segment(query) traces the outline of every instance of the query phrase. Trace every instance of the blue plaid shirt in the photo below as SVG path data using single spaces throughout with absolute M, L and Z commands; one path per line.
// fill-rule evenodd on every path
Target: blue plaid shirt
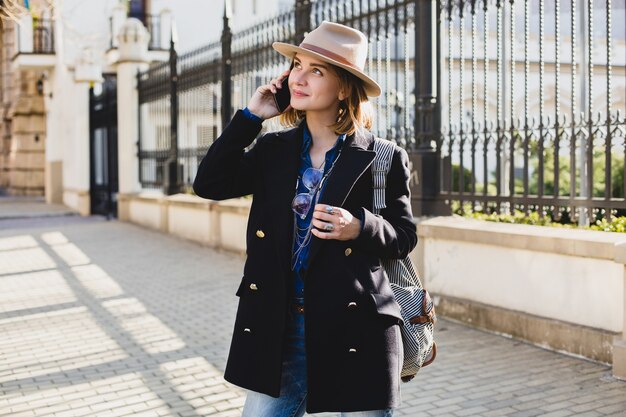
M 292 264 L 294 272 L 295 281 L 294 290 L 294 296 L 299 302 L 303 303 L 304 293 L 304 282 L 303 278 L 307 268 L 310 245 L 310 239 L 308 244 L 303 248 L 295 259 L 292 258 Z M 303 142 L 301 150 L 301 162 L 299 172 L 299 178 L 301 178 L 306 169 L 312 167 L 312 164 L 309 152 L 312 142 L 312 137 L 305 123 Z M 337 143 L 325 154 L 324 175 L 330 169 L 345 141 L 346 134 L 338 135 Z M 312 220 L 312 215 L 315 209 L 313 205 L 304 219 L 299 216 L 294 214 L 298 229 L 303 230 L 308 228 Z M 305 185 L 299 180 L 296 194 L 309 192 Z M 294 234 L 293 257 L 298 247 L 299 236 L 297 232 Z M 326 179 L 319 193 L 322 194 L 327 182 Z

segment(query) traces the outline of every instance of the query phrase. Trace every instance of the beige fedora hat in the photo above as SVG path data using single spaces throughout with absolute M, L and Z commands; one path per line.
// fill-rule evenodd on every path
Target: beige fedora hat
M 381 94 L 380 86 L 371 78 L 363 72 L 366 61 L 368 48 L 368 42 L 366 36 L 360 31 L 340 24 L 323 21 L 318 27 L 306 35 L 302 43 L 298 46 L 275 41 L 272 45 L 276 51 L 290 59 L 294 57 L 296 53 L 300 53 L 315 57 L 350 72 L 364 82 L 365 91 L 368 96 L 376 97 Z

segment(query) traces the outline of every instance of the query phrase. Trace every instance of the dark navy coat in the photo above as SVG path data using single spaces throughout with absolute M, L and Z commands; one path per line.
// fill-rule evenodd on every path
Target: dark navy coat
M 324 240 L 313 237 L 305 280 L 305 323 L 308 381 L 307 412 L 372 410 L 398 407 L 400 403 L 400 374 L 402 362 L 402 345 L 399 326 L 400 311 L 379 261 L 381 257 L 398 258 L 407 256 L 417 243 L 416 229 L 410 209 L 408 156 L 402 148 L 396 146 L 392 167 L 387 177 L 386 206 L 378 217 L 372 213 L 372 188 L 371 165 L 375 155 L 373 148 L 374 136 L 365 130 L 346 138 L 342 153 L 329 177 L 319 203 L 342 207 L 358 217 L 359 209 L 364 207 L 364 227 L 358 238 L 350 241 Z M 253 198 L 247 229 L 247 257 L 241 282 L 237 292 L 240 300 L 224 379 L 241 387 L 277 397 L 280 391 L 284 333 L 293 279 L 290 267 L 294 222 L 291 202 L 294 196 L 303 136 L 302 127 L 263 135 L 249 151 L 245 150 L 260 132 L 261 124 L 248 118 L 239 110 L 222 134 L 209 149 L 201 163 L 194 184 L 194 190 L 200 197 L 221 200 L 252 194 Z

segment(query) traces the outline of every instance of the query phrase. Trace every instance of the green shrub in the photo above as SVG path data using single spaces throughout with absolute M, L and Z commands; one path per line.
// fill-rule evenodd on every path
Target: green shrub
M 626 231 L 626 217 L 618 217 L 614 218 L 609 222 L 605 219 L 599 220 L 594 224 L 589 226 L 590 229 L 595 230 L 608 232 L 612 232 L 625 233 Z
M 542 226 L 563 227 L 576 227 L 576 225 L 570 225 L 553 222 L 549 216 L 540 217 L 537 212 L 532 212 L 528 215 L 521 211 L 517 210 L 512 214 L 503 214 L 493 213 L 489 214 L 477 212 L 466 214 L 466 216 L 480 220 L 504 223 L 517 224 L 522 224 Z
M 562 224 L 554 221 L 548 216 L 540 217 L 538 213 L 532 212 L 528 215 L 521 211 L 516 210 L 513 214 L 501 214 L 495 213 L 489 214 L 478 212 L 465 212 L 464 216 L 480 220 L 504 223 L 517 224 L 521 224 L 556 227 L 571 228 L 577 228 L 577 224 Z M 585 229 L 609 232 L 626 233 L 626 216 L 614 217 L 610 222 L 605 219 L 599 220 Z

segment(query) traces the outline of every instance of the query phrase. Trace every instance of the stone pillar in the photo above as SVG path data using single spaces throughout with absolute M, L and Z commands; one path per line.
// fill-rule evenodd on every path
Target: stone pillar
M 138 172 L 139 168 L 138 151 L 138 114 L 139 110 L 137 86 L 137 72 L 147 69 L 148 65 L 147 53 L 150 36 L 147 30 L 139 20 L 134 18 L 129 18 L 122 26 L 118 35 L 119 51 L 119 59 L 117 63 L 117 96 L 118 128 L 118 158 L 119 174 L 118 215 L 119 220 L 129 220 L 128 208 L 129 202 L 128 196 L 141 190 Z
M 63 118 L 64 107 L 56 104 L 64 100 L 63 93 L 51 95 L 51 91 L 60 92 L 59 86 L 65 87 L 66 85 L 59 81 L 62 79 L 67 79 L 67 71 L 64 65 L 59 65 L 57 68 L 49 72 L 43 83 L 44 99 L 44 104 L 46 111 L 46 127 L 47 135 L 45 155 L 45 171 L 44 175 L 45 187 L 45 198 L 47 203 L 52 204 L 61 204 L 63 200 L 63 138 L 61 122 Z
M 626 242 L 616 244 L 615 249 L 615 262 L 623 265 L 623 290 L 621 296 L 622 300 L 623 318 L 622 331 L 621 335 L 617 336 L 613 345 L 613 359 L 612 363 L 613 371 L 613 375 L 617 378 L 626 380 Z
M 47 203 L 58 204 L 63 204 L 63 163 L 64 141 L 69 135 L 65 125 L 73 120 L 67 111 L 66 104 L 72 101 L 72 94 L 67 91 L 69 86 L 73 86 L 73 81 L 64 60 L 64 54 L 62 14 L 60 8 L 55 8 L 53 25 L 54 35 L 54 47 L 56 58 L 55 66 L 46 72 L 43 78 L 43 87 L 44 105 L 46 113 L 46 139 L 44 179 L 45 185 L 45 198 Z
M 44 175 L 46 131 L 43 97 L 37 89 L 37 82 L 40 76 L 36 71 L 26 70 L 19 73 L 20 88 L 19 92 L 9 111 L 8 117 L 12 119 L 11 128 L 11 146 L 8 156 L 9 193 L 13 195 L 44 196 Z
M 63 181 L 64 185 L 63 202 L 67 205 L 77 210 L 80 214 L 85 216 L 91 214 L 90 199 L 90 134 L 89 119 L 90 115 L 89 90 L 91 85 L 96 82 L 103 82 L 95 51 L 90 48 L 84 48 L 76 59 L 73 88 L 73 94 L 71 95 L 72 119 L 65 122 L 72 124 L 73 131 L 71 135 L 67 135 L 64 141 L 64 156 L 65 161 L 63 165 L 64 176 Z M 69 99 L 66 104 L 70 105 Z
M 438 77 L 437 68 L 438 55 L 437 43 L 438 29 L 437 6 L 438 2 L 434 0 L 416 0 L 415 5 L 415 14 L 416 18 L 415 27 L 415 80 L 416 112 L 414 122 L 414 128 L 416 143 L 416 149 L 410 151 L 409 155 L 415 180 L 411 184 L 413 215 L 417 217 L 437 215 L 450 215 L 450 208 L 444 201 L 439 199 L 441 171 L 440 166 L 440 155 L 436 149 L 435 142 L 440 131 L 441 104 L 437 92 Z
M 86 216 L 90 214 L 90 189 L 89 114 L 89 84 L 82 82 L 71 83 L 72 100 L 66 103 L 72 113 L 72 121 L 66 120 L 70 125 L 66 127 L 72 131 L 64 138 L 63 145 L 64 150 L 63 175 L 63 203 L 68 206 L 78 211 L 81 215 Z

